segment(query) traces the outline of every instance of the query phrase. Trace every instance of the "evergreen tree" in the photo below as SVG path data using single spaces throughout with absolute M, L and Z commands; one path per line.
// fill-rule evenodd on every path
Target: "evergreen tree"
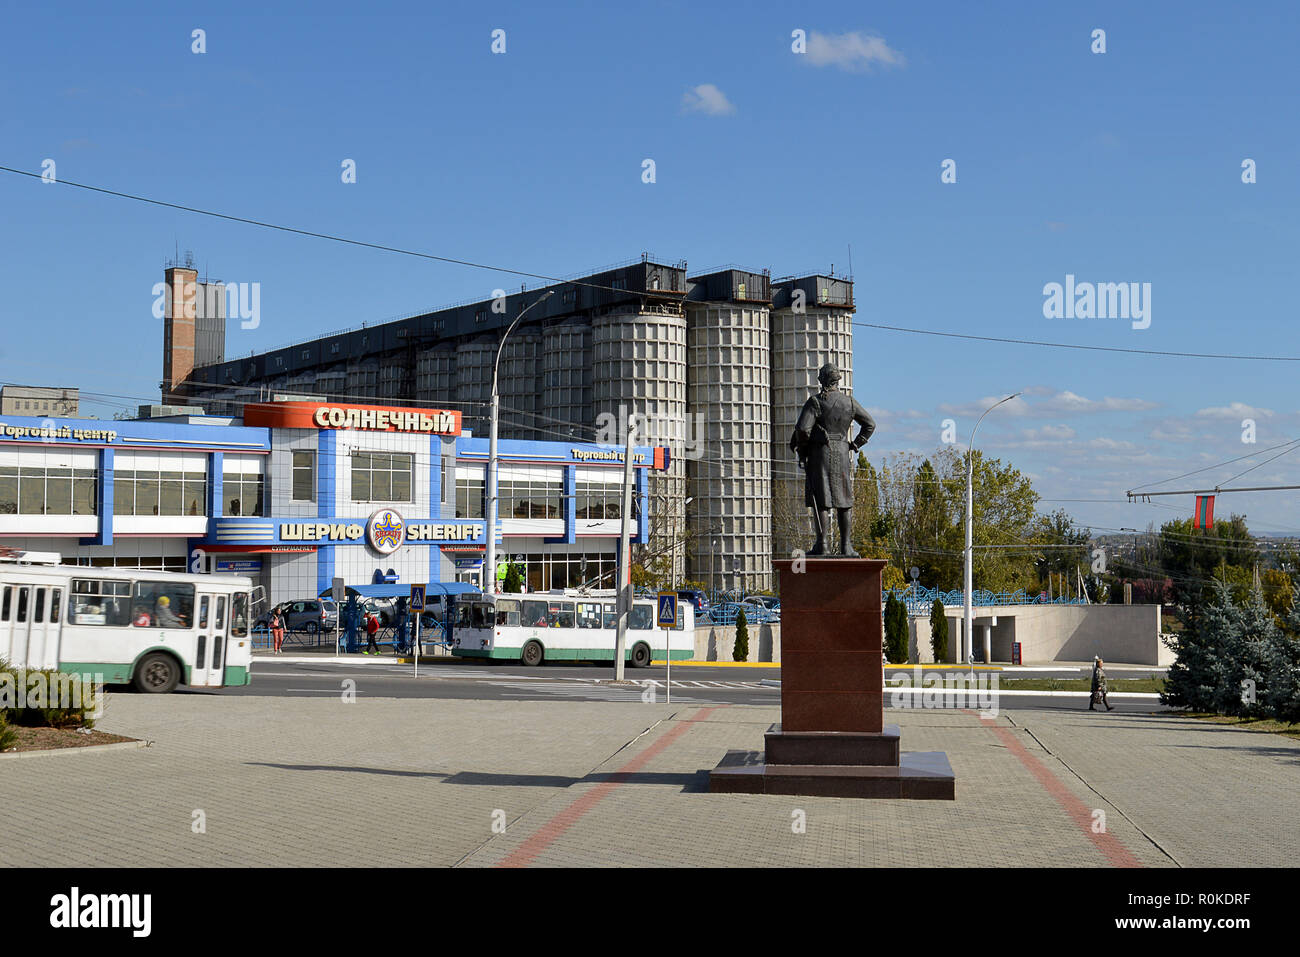
M 1245 716 L 1261 716 L 1268 700 L 1268 678 L 1265 665 L 1266 649 L 1273 645 L 1279 631 L 1274 617 L 1259 589 L 1253 589 L 1240 609 L 1240 630 L 1236 632 L 1226 654 L 1221 657 L 1221 685 L 1219 695 L 1221 713 Z
M 739 662 L 748 660 L 749 648 L 749 640 L 746 617 L 743 607 L 737 611 L 736 626 L 736 635 L 733 647 L 733 660 Z
M 884 618 L 886 654 L 891 664 L 899 664 L 908 662 L 908 617 L 905 604 L 891 592 L 886 603 Z
M 1184 631 L 1168 642 L 1177 657 L 1168 670 L 1160 701 L 1173 707 L 1213 712 L 1222 697 L 1218 689 L 1225 672 L 1219 660 L 1233 641 L 1232 635 L 1241 630 L 1240 612 L 1232 602 L 1227 587 L 1221 582 L 1215 582 L 1194 609 L 1192 617 Z
M 522 570 L 518 564 L 512 562 L 508 564 L 505 578 L 502 587 L 504 592 L 509 593 L 520 593 L 522 590 Z
M 930 617 L 931 641 L 934 660 L 938 662 L 946 661 L 948 653 L 949 625 L 944 605 L 941 599 L 936 598 L 933 604 Z
M 1261 657 L 1266 677 L 1264 690 L 1260 696 L 1261 712 L 1267 716 L 1281 721 L 1300 722 L 1300 639 L 1279 629 L 1263 647 Z M 1300 632 L 1300 608 L 1292 607 L 1287 618 L 1288 631 Z

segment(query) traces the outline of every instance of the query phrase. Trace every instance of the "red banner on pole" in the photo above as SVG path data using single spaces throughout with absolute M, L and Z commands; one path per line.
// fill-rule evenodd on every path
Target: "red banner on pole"
M 1209 495 L 1205 496 L 1196 496 L 1196 501 L 1193 527 L 1202 528 L 1208 530 L 1213 528 L 1214 501 L 1216 496 Z

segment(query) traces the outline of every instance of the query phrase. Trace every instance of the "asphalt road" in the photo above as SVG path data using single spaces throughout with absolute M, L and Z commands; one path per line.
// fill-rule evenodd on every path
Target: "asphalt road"
M 252 684 L 244 687 L 182 693 L 287 697 L 333 697 L 353 689 L 358 696 L 393 698 L 422 697 L 498 700 L 565 700 L 634 702 L 665 699 L 666 669 L 662 666 L 625 670 L 625 677 L 635 684 L 614 685 L 609 665 L 525 667 L 521 665 L 452 661 L 420 664 L 418 678 L 411 665 L 386 662 L 287 661 L 260 655 L 254 659 Z M 673 669 L 671 696 L 684 702 L 763 705 L 780 706 L 780 668 L 680 666 Z M 1076 710 L 1087 707 L 1087 692 L 1046 695 L 1030 695 L 999 692 L 995 707 L 1020 710 Z M 979 693 L 956 700 L 952 692 L 942 692 L 944 707 L 987 708 L 990 685 L 978 686 Z M 896 694 L 886 688 L 885 708 L 937 706 L 933 690 L 927 700 L 906 692 Z M 1110 697 L 1117 711 L 1144 712 L 1163 710 L 1155 699 Z M 1064 667 L 1025 676 L 1079 678 L 1088 672 Z M 1110 677 L 1137 677 L 1146 672 L 1124 672 Z M 886 679 L 897 673 L 912 669 L 886 670 Z

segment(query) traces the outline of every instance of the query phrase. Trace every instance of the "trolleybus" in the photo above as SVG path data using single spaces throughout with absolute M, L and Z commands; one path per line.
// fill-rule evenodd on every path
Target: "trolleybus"
M 131 683 L 141 692 L 166 693 L 182 684 L 194 687 L 217 687 L 250 684 L 252 652 L 250 631 L 251 583 L 246 577 L 163 572 L 147 569 L 24 564 L 0 563 L 0 659 L 19 669 L 55 669 L 68 673 L 102 677 L 105 684 Z
M 515 660 L 530 666 L 557 661 L 614 661 L 618 605 L 611 590 L 586 595 L 568 589 L 563 592 L 476 596 L 470 600 L 457 600 L 451 635 L 453 654 L 464 657 Z M 670 653 L 673 661 L 694 657 L 694 610 L 689 602 L 679 602 L 677 628 L 666 630 L 670 640 L 665 641 L 665 630 L 656 627 L 656 605 L 654 600 L 635 600 L 630 613 L 625 641 L 625 661 L 633 667 L 644 667 Z

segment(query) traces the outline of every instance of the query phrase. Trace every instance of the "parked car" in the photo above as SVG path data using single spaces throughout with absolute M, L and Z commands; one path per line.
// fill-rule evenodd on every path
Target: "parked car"
M 696 589 L 682 589 L 677 592 L 680 599 L 691 603 L 694 609 L 695 621 L 701 621 L 706 618 L 710 605 L 708 597 L 703 591 Z
M 334 630 L 338 619 L 338 605 L 331 599 L 308 599 L 287 601 L 275 606 L 259 618 L 257 625 L 269 628 L 272 612 L 278 608 L 284 618 L 286 631 L 303 631 L 311 635 Z
M 780 622 L 780 600 L 774 596 L 755 595 L 747 597 L 741 603 L 749 608 L 753 608 L 758 615 L 754 620 L 776 622 Z M 747 611 L 747 617 L 751 612 Z

